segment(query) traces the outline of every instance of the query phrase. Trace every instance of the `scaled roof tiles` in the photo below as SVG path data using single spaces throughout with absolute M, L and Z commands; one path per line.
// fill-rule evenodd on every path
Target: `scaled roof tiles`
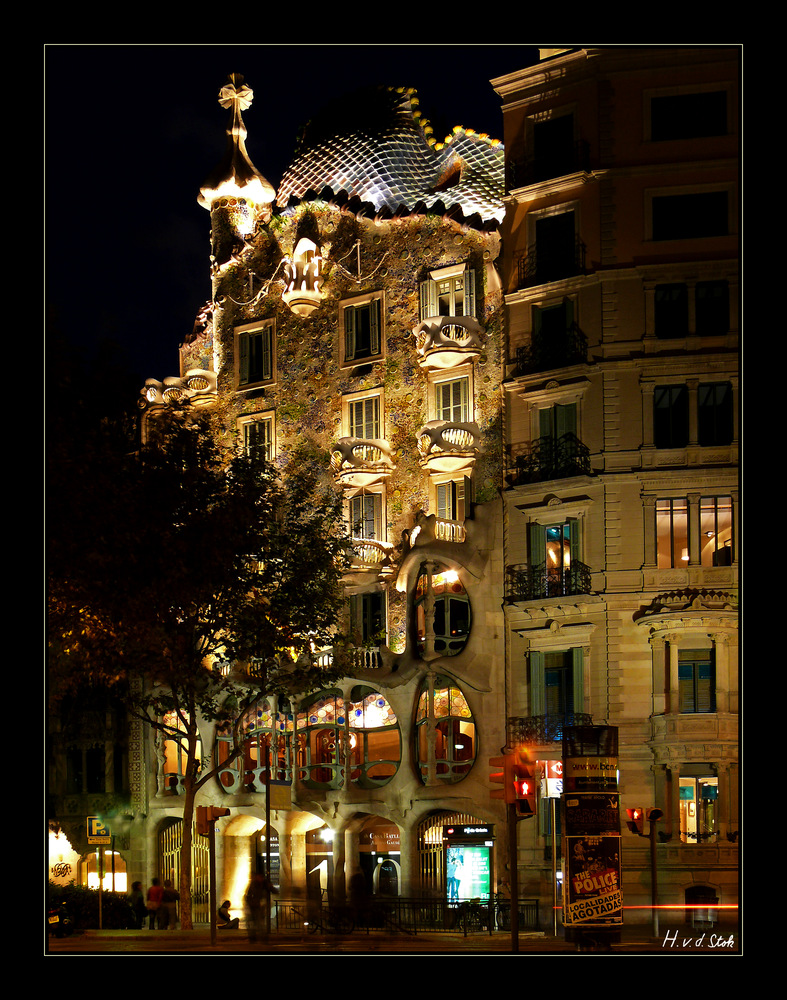
M 439 210 L 469 219 L 478 215 L 483 222 L 503 221 L 504 151 L 502 143 L 462 128 L 455 129 L 452 137 L 443 144 L 432 142 L 416 110 L 417 100 L 413 89 L 374 88 L 349 97 L 329 108 L 306 126 L 294 161 L 286 171 L 276 197 L 280 210 L 295 202 L 320 197 L 342 201 L 355 199 L 372 206 L 376 214 L 393 214 L 424 210 Z

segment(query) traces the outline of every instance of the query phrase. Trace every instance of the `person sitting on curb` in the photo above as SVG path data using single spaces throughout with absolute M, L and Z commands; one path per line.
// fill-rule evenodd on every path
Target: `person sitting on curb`
M 219 929 L 230 929 L 234 930 L 239 928 L 239 918 L 231 918 L 229 912 L 231 905 L 230 900 L 225 900 L 218 909 L 217 913 Z

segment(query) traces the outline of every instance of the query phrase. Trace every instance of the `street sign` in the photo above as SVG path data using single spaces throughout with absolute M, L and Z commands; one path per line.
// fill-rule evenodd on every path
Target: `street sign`
M 110 830 L 105 824 L 101 817 L 95 816 L 87 817 L 87 840 L 89 845 L 107 845 L 111 844 L 111 834 Z

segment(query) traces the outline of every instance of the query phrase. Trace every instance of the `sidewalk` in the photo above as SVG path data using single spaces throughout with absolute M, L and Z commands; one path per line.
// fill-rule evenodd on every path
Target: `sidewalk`
M 534 954 L 553 955 L 600 954 L 598 949 L 581 949 L 574 941 L 566 941 L 561 928 L 557 937 L 545 932 L 524 932 L 519 935 L 518 953 L 512 953 L 511 935 L 505 932 L 475 933 L 466 937 L 460 933 L 387 934 L 376 931 L 346 935 L 330 934 L 301 935 L 297 933 L 273 932 L 267 940 L 249 941 L 245 931 L 217 931 L 215 945 L 211 941 L 210 928 L 202 924 L 192 931 L 106 930 L 86 930 L 69 938 L 48 940 L 47 955 L 126 954 L 210 955 L 263 953 L 271 957 L 310 954 L 384 955 L 485 956 Z M 664 926 L 655 940 L 650 925 L 623 926 L 618 941 L 603 953 L 614 955 L 660 954 L 681 955 L 692 953 L 738 955 L 742 947 L 737 927 L 691 928 L 680 925 Z

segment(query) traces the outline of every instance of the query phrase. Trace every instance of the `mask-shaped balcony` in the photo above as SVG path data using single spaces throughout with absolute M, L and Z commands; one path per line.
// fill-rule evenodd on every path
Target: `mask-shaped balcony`
M 394 549 L 391 543 L 376 539 L 366 538 L 353 538 L 352 545 L 353 551 L 350 573 L 367 572 L 373 572 L 380 573 L 389 568 Z
M 381 483 L 394 470 L 394 464 L 390 445 L 383 439 L 366 439 L 351 437 L 341 438 L 334 444 L 331 457 L 331 467 L 334 475 L 340 485 L 350 488 L 363 487 Z
M 480 431 L 476 422 L 458 423 L 441 420 L 433 420 L 424 425 L 418 433 L 418 448 L 421 466 L 430 472 L 439 473 L 460 473 L 469 474 L 473 466 L 480 443 Z
M 483 343 L 484 329 L 472 316 L 438 316 L 426 319 L 413 330 L 419 363 L 425 369 L 449 369 L 464 363 L 476 360 L 481 354 Z

